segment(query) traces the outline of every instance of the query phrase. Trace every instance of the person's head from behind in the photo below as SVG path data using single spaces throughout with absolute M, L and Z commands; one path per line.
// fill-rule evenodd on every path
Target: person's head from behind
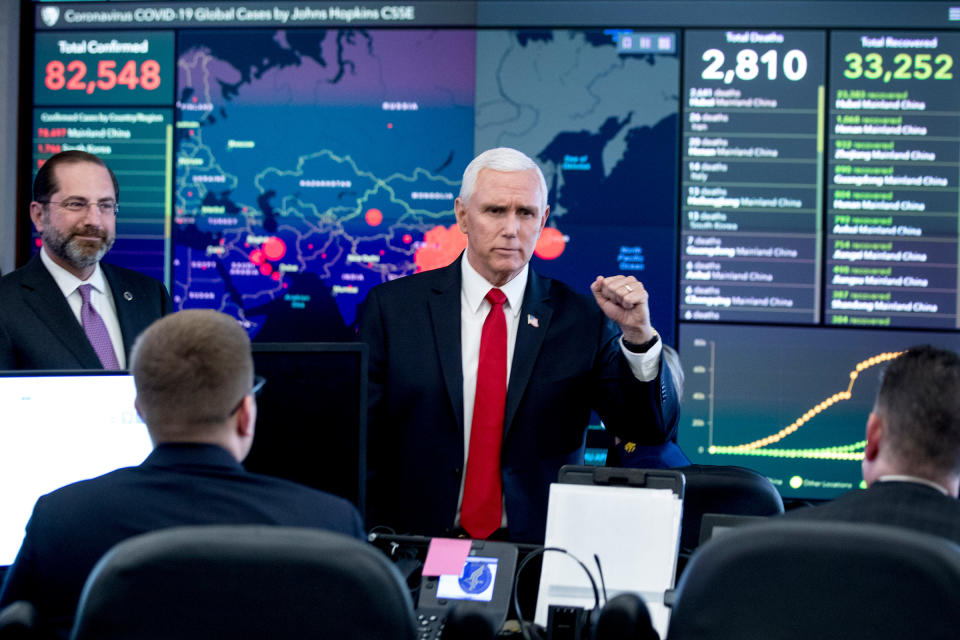
M 459 196 L 454 203 L 459 229 L 468 236 L 467 257 L 472 267 L 493 285 L 501 286 L 517 275 L 529 261 L 549 213 L 546 182 L 540 169 L 534 161 L 520 151 L 501 147 L 483 152 L 470 163 L 464 173 Z
M 926 345 L 911 348 L 890 362 L 883 374 L 875 405 L 867 424 L 867 444 L 863 466 L 864 478 L 868 485 L 884 475 L 909 475 L 937 482 L 955 495 L 960 477 L 960 358 L 956 353 Z
M 55 262 L 82 279 L 88 278 L 97 263 L 112 246 L 115 240 L 116 218 L 119 189 L 115 175 L 98 156 L 81 151 L 71 150 L 59 153 L 48 159 L 39 170 L 34 181 L 30 215 L 48 253 Z
M 200 442 L 224 446 L 240 461 L 246 456 L 252 443 L 256 411 L 255 401 L 251 393 L 254 371 L 249 337 L 233 317 L 211 310 L 184 310 L 155 321 L 138 337 L 132 350 L 130 367 L 137 391 L 136 405 L 155 445 L 173 442 Z

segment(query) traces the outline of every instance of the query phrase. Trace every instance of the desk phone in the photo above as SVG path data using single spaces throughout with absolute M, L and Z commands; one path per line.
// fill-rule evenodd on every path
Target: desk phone
M 448 614 L 456 605 L 481 607 L 484 614 L 493 620 L 496 628 L 501 628 L 507 617 L 518 555 L 516 546 L 508 543 L 474 540 L 460 575 L 424 576 L 421 582 L 416 612 L 419 625 L 419 640 L 439 640 Z

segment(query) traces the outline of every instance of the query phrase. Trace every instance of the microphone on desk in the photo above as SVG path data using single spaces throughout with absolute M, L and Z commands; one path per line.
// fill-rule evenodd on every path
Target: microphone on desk
M 462 603 L 453 607 L 446 618 L 440 640 L 492 640 L 496 635 L 498 630 L 493 619 L 483 608 L 467 603 Z

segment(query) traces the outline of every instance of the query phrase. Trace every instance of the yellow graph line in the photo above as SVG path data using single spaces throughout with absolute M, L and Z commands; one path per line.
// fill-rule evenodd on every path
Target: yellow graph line
M 849 400 L 852 396 L 853 385 L 861 372 L 871 367 L 896 358 L 904 352 L 884 352 L 860 362 L 856 366 L 849 374 L 850 380 L 846 390 L 832 395 L 810 409 L 788 426 L 773 434 L 749 443 L 724 447 L 729 453 L 752 451 L 780 441 L 787 436 L 793 433 L 819 413 L 841 401 Z
M 803 449 L 788 449 L 766 448 L 751 450 L 739 450 L 734 446 L 715 446 L 710 449 L 711 454 L 743 455 L 780 458 L 842 460 L 863 460 L 866 441 L 860 442 L 832 447 Z

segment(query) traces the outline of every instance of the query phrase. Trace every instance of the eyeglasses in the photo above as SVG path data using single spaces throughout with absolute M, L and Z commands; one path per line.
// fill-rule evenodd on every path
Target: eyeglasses
M 102 200 L 95 202 L 89 202 L 83 199 L 70 199 L 61 201 L 41 201 L 42 204 L 54 204 L 71 213 L 79 214 L 92 206 L 96 206 L 102 216 L 117 215 L 119 210 L 118 203 L 113 200 Z
M 242 397 L 233 410 L 228 414 L 231 416 L 237 413 L 240 409 L 246 396 L 249 395 L 259 396 L 262 389 L 266 382 L 266 378 L 259 376 L 255 376 L 253 385 L 250 391 Z

